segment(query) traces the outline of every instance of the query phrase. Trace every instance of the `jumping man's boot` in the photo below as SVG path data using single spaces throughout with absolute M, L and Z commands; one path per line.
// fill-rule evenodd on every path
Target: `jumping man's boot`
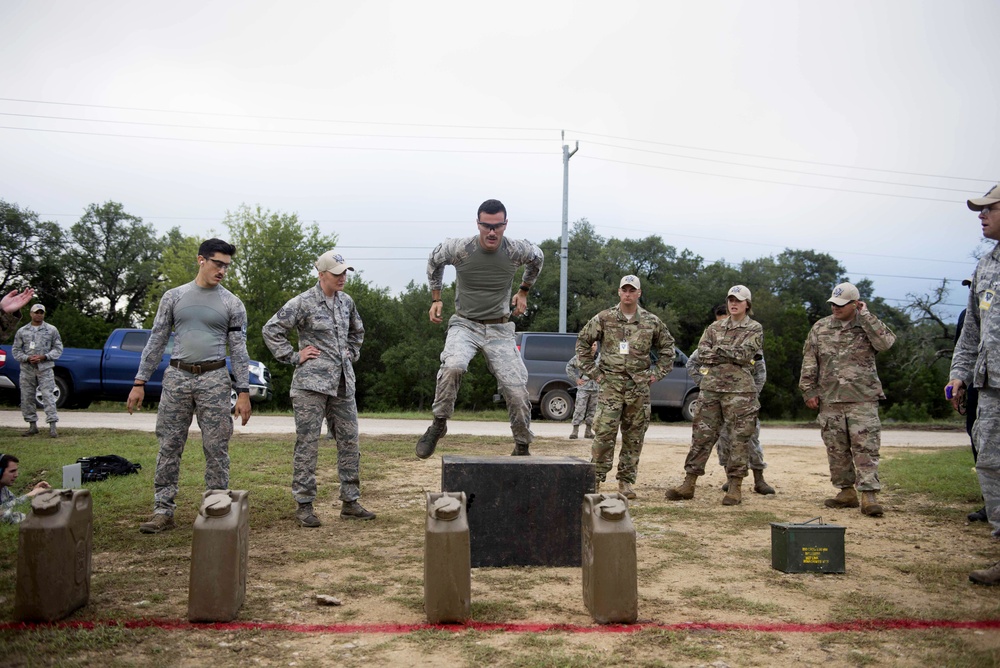
M 743 479 L 739 477 L 729 477 L 729 487 L 722 501 L 722 505 L 731 506 L 741 504 L 742 499 L 741 488 Z
M 773 495 L 776 493 L 773 487 L 768 484 L 764 479 L 763 470 L 753 470 L 754 484 L 753 492 L 763 495 Z
M 685 477 L 684 481 L 680 486 L 666 490 L 665 498 L 669 500 L 684 500 L 694 498 L 696 484 L 698 476 L 688 473 Z
M 874 517 L 881 517 L 884 511 L 882 506 L 877 501 L 875 491 L 863 491 L 861 497 L 861 513 L 864 515 Z
M 418 441 L 415 449 L 417 457 L 423 459 L 429 458 L 434 452 L 438 442 L 447 432 L 447 419 L 435 417 L 432 423 Z
M 860 506 L 856 490 L 852 487 L 842 488 L 836 497 L 824 500 L 824 505 L 829 508 L 856 508 Z

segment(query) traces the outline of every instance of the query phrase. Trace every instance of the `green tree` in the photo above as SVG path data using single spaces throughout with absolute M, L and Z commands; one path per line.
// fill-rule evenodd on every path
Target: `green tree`
M 105 322 L 121 326 L 131 326 L 142 321 L 145 315 L 143 309 L 148 291 L 155 281 L 155 272 L 160 259 L 162 244 L 152 225 L 143 223 L 141 218 L 127 213 L 120 203 L 109 201 L 102 205 L 90 204 L 79 222 L 70 229 L 71 246 L 66 254 L 66 271 L 73 279 L 72 295 L 77 306 L 84 314 L 103 318 Z
M 34 287 L 39 300 L 45 302 L 53 312 L 65 300 L 67 280 L 61 268 L 64 242 L 64 232 L 55 222 L 41 222 L 35 212 L 16 204 L 0 200 L 0 228 L 3 232 L 0 236 L 0 293 L 5 294 L 15 288 Z
M 281 213 L 243 204 L 235 211 L 227 213 L 223 223 L 229 232 L 229 242 L 237 247 L 225 285 L 245 303 L 248 315 L 247 344 L 251 358 L 273 363 L 273 358 L 263 341 L 261 328 L 287 300 L 314 285 L 316 281 L 315 260 L 323 253 L 335 247 L 337 236 L 321 234 L 317 224 L 303 225 L 296 214 Z M 293 368 L 289 365 L 269 363 L 276 400 L 287 406 Z
M 145 313 L 144 327 L 151 327 L 161 298 L 166 291 L 192 281 L 197 273 L 198 267 L 197 258 L 199 246 L 203 239 L 182 234 L 178 228 L 174 227 L 165 234 L 160 260 L 154 273 L 155 280 L 148 289 L 142 311 Z

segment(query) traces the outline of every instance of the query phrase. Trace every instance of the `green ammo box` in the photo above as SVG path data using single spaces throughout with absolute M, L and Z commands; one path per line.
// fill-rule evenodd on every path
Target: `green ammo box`
M 787 573 L 813 572 L 822 573 L 845 573 L 845 549 L 844 545 L 845 527 L 831 524 L 823 524 L 821 518 L 814 518 L 803 523 L 771 523 L 771 542 L 772 568 Z

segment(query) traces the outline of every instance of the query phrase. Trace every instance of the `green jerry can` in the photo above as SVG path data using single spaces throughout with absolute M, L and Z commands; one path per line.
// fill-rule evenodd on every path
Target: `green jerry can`
M 249 513 L 248 490 L 209 490 L 203 493 L 203 501 L 194 525 L 192 543 L 188 611 L 188 619 L 192 622 L 228 622 L 235 618 L 244 601 L 247 575 L 249 532 Z
M 471 560 L 470 531 L 466 513 L 466 494 L 462 492 L 444 492 L 440 493 L 427 493 L 427 508 L 424 565 L 424 607 L 428 622 L 432 624 L 466 622 L 471 616 Z
M 845 573 L 845 527 L 838 525 L 822 523 L 822 518 L 814 518 L 802 523 L 771 523 L 772 568 L 787 573 Z
M 90 491 L 85 489 L 46 490 L 32 498 L 30 514 L 19 524 L 14 617 L 20 621 L 50 622 L 62 619 L 88 602 L 91 574 L 92 522 L 92 503 Z
M 586 608 L 596 622 L 601 624 L 614 623 L 631 624 L 637 620 L 638 611 L 636 535 L 625 497 L 617 493 L 609 494 L 585 494 L 582 511 L 582 547 L 583 595 Z

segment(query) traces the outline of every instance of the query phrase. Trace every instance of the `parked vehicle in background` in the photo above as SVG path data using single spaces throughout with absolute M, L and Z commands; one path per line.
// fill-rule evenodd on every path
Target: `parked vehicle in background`
M 545 419 L 561 421 L 570 419 L 573 413 L 576 389 L 570 382 L 565 373 L 566 364 L 575 354 L 577 334 L 544 332 L 517 332 L 516 337 L 517 346 L 528 372 L 527 388 L 530 400 Z M 673 368 L 667 376 L 651 386 L 650 397 L 652 408 L 677 409 L 684 420 L 693 420 L 691 405 L 698 395 L 698 388 L 686 372 L 687 355 L 675 348 L 676 357 Z
M 66 348 L 54 367 L 57 403 L 58 408 L 87 408 L 93 400 L 125 401 L 131 391 L 142 353 L 151 331 L 147 329 L 116 329 L 110 335 L 102 350 Z M 269 370 L 262 362 L 250 360 L 249 387 L 251 402 L 270 401 L 273 395 Z M 0 390 L 19 391 L 20 364 L 12 357 L 10 345 L 0 346 Z M 145 401 L 159 401 L 163 373 L 169 362 L 174 342 L 172 334 L 160 363 L 145 387 Z M 231 378 L 233 374 L 228 356 L 226 362 Z M 236 397 L 234 392 L 232 399 L 234 406 Z

